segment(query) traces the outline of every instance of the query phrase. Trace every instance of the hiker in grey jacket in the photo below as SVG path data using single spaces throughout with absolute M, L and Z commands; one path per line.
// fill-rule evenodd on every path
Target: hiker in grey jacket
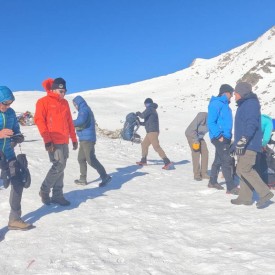
M 144 103 L 144 104 L 146 108 L 143 113 L 139 112 L 136 112 L 136 115 L 141 118 L 144 119 L 144 122 L 140 122 L 140 125 L 145 126 L 146 132 L 147 133 L 144 139 L 141 144 L 142 150 L 142 157 L 140 162 L 137 162 L 138 165 L 146 165 L 147 163 L 147 158 L 149 146 L 152 144 L 152 145 L 154 149 L 164 161 L 164 165 L 163 169 L 170 169 L 174 166 L 173 165 L 167 157 L 165 153 L 161 147 L 160 146 L 158 138 L 159 134 L 159 121 L 158 114 L 156 110 L 158 106 L 151 98 L 147 98 Z
M 194 119 L 187 128 L 185 132 L 191 151 L 192 155 L 193 170 L 194 176 L 194 180 L 200 181 L 203 179 L 208 179 L 210 178 L 207 173 L 208 165 L 208 157 L 209 153 L 208 150 L 207 145 L 204 139 L 204 135 L 208 132 L 207 121 L 207 112 L 199 112 Z

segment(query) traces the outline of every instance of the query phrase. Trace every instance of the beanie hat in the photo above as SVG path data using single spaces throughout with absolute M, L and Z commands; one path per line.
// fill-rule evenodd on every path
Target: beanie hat
M 57 79 L 53 79 L 55 80 L 53 81 L 51 89 L 53 90 L 58 89 L 65 89 L 66 91 L 66 81 L 62 78 L 55 78 Z
M 9 100 L 13 101 L 15 100 L 14 96 L 12 92 L 8 87 L 4 86 L 0 86 L 0 102 L 3 102 Z
M 242 98 L 246 96 L 248 94 L 252 92 L 252 88 L 251 84 L 250 84 L 246 82 L 240 82 L 236 85 L 235 90 L 235 92 L 239 94 L 241 97 Z
M 154 101 L 150 98 L 147 98 L 144 102 L 144 104 L 152 104 L 153 102 Z
M 222 84 L 219 90 L 219 95 L 217 96 L 220 96 L 227 92 L 231 93 L 231 95 L 234 91 L 233 87 L 231 87 L 231 86 L 227 84 L 223 84 L 223 86 Z

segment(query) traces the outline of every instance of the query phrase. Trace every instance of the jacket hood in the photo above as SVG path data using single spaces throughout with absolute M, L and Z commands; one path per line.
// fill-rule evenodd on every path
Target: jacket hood
M 0 102 L 4 102 L 5 101 L 10 100 L 14 101 L 15 100 L 14 96 L 12 92 L 8 87 L 4 86 L 0 86 Z
M 50 78 L 45 80 L 42 82 L 42 85 L 46 92 L 50 92 L 52 88 L 52 86 L 54 79 Z
M 210 100 L 210 102 L 217 101 L 219 101 L 225 103 L 229 103 L 229 101 L 226 95 L 225 94 L 221 96 L 219 96 L 215 97 L 217 96 L 212 96 Z
M 84 98 L 83 97 L 78 95 L 79 96 L 76 96 L 73 100 L 74 104 L 76 104 L 79 109 L 80 105 L 87 104 Z
M 158 104 L 154 103 L 150 103 L 148 107 L 151 108 L 157 109 L 158 108 Z

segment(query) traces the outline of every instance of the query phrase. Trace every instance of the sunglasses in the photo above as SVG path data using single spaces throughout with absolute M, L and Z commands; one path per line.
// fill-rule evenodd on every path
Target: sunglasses
M 14 101 L 9 102 L 11 101 L 4 101 L 0 103 L 3 104 L 5 106 L 10 106 L 13 102 Z
M 58 92 L 62 94 L 66 94 L 66 90 L 59 90 L 58 88 Z

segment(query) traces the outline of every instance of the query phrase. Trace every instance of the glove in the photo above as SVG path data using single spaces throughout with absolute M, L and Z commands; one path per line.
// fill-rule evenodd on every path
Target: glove
M 141 112 L 136 112 L 136 115 L 139 116 L 141 115 Z
M 53 146 L 55 145 L 51 142 L 49 142 L 45 144 L 45 147 L 46 151 L 51 152 L 53 152 L 57 149 Z
M 241 156 L 239 155 L 244 155 L 246 146 L 247 145 L 247 141 L 246 137 L 243 136 L 237 143 L 236 146 L 235 151 L 236 155 Z
M 229 155 L 232 157 L 234 157 L 236 153 L 235 154 L 235 149 L 232 143 L 229 148 Z
M 19 142 L 19 144 L 23 142 L 24 141 L 24 137 L 23 134 L 19 133 L 20 134 L 17 134 L 11 137 L 11 147 L 14 148 Z
M 77 142 L 73 142 L 73 150 L 77 150 L 78 146 L 78 142 L 76 141 Z
M 23 134 L 19 133 L 20 134 L 17 134 L 11 137 L 11 142 L 17 143 L 15 144 L 22 143 L 24 141 L 24 137 Z

